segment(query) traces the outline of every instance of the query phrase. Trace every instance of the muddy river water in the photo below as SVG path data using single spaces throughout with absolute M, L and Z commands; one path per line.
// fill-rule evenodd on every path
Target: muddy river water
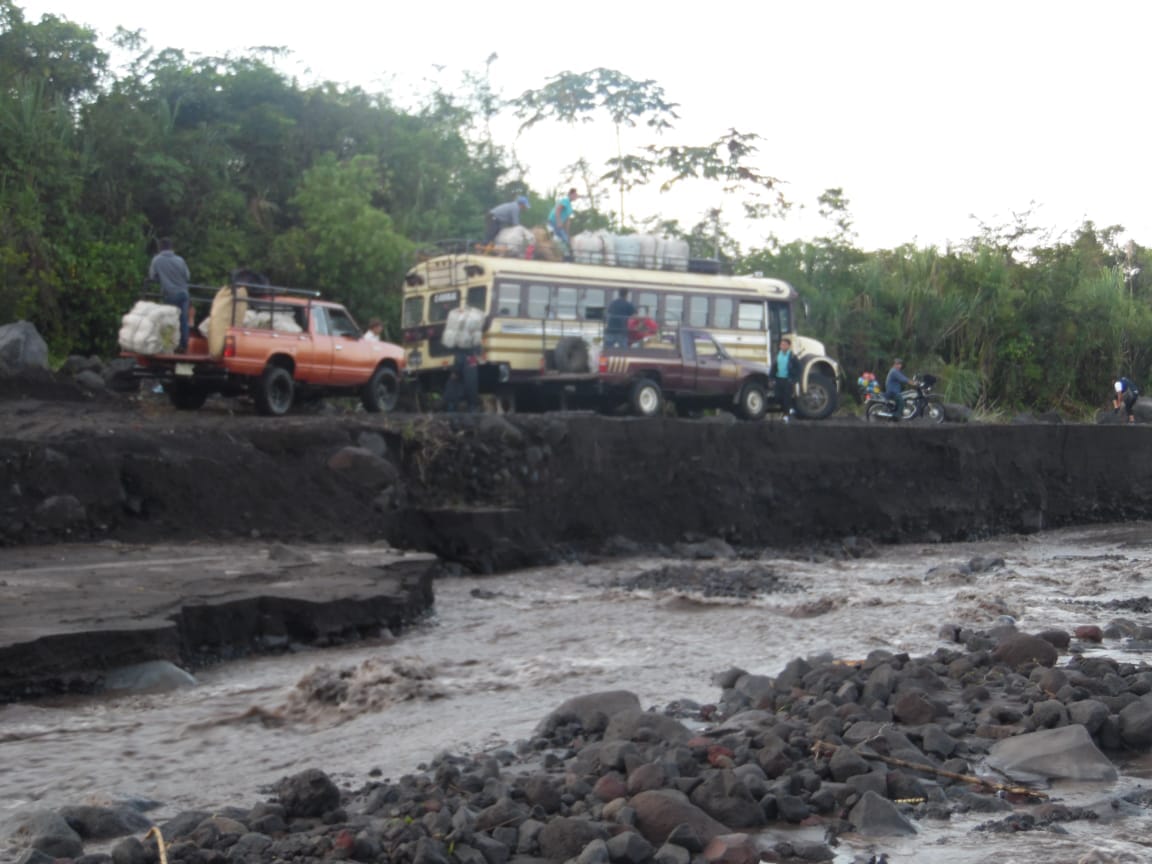
M 948 621 L 982 629 L 1008 614 L 1025 630 L 1107 623 L 1118 616 L 1152 625 L 1152 616 L 1106 609 L 1102 603 L 1152 596 L 1152 523 L 1131 523 L 994 539 L 977 543 L 885 547 L 872 557 L 845 560 L 763 556 L 755 564 L 772 568 L 790 589 L 750 599 L 712 598 L 680 591 L 631 591 L 618 586 L 630 577 L 674 562 L 635 558 L 588 566 L 552 567 L 484 577 L 454 576 L 437 581 L 435 617 L 391 642 L 228 663 L 197 673 L 198 686 L 173 692 L 0 707 L 0 826 L 28 810 L 141 797 L 162 803 L 157 815 L 230 804 L 249 806 L 266 797 L 268 784 L 307 767 L 321 767 L 343 785 L 360 786 L 375 768 L 388 778 L 404 774 L 443 750 L 466 753 L 515 744 L 566 697 L 608 689 L 632 689 L 647 708 L 686 698 L 707 704 L 720 696 L 712 676 L 733 666 L 773 675 L 794 657 L 826 652 L 855 659 L 878 647 L 924 655 L 940 645 L 941 626 Z M 881 849 L 898 862 L 1020 862 L 1024 864 L 1152 860 L 1152 815 L 1141 813 L 1119 820 L 1068 823 L 1065 833 L 1038 831 L 1010 836 L 973 830 L 988 814 L 920 824 L 918 836 L 883 843 L 845 836 L 836 851 L 842 863 Z M 301 707 L 293 692 L 321 668 L 358 667 L 360 700 L 340 708 Z M 1117 783 L 1055 786 L 1052 797 L 1074 804 L 1092 803 L 1146 783 L 1152 759 L 1137 756 L 1121 764 Z M 1004 566 L 966 575 L 957 566 L 977 556 L 1004 558 Z M 1108 641 L 1100 649 L 1141 663 L 1139 646 Z M 267 554 L 259 545 L 237 545 L 236 559 Z M 347 547 L 340 553 L 362 560 L 374 554 L 370 547 Z M 197 553 L 156 547 L 156 559 Z M 260 722 L 269 713 L 279 713 L 284 723 Z

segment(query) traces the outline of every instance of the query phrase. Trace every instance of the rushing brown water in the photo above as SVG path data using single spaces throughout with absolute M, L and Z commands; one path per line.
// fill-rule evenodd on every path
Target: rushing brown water
M 342 784 L 361 785 L 373 768 L 392 778 L 414 769 L 440 751 L 476 752 L 529 738 L 537 722 L 566 697 L 606 689 L 629 688 L 649 707 L 685 698 L 707 703 L 720 697 L 711 677 L 732 666 L 772 675 L 793 657 L 821 653 L 860 658 L 876 647 L 922 655 L 938 648 L 941 625 L 949 621 L 981 629 L 1010 614 L 1024 630 L 1106 623 L 1122 614 L 1100 609 L 1099 603 L 1152 594 L 1152 523 L 1132 523 L 962 544 L 889 547 L 873 558 L 815 561 L 765 555 L 755 564 L 772 568 L 789 589 L 751 599 L 713 598 L 677 591 L 627 591 L 615 586 L 620 580 L 673 562 L 632 559 L 594 566 L 552 567 L 489 577 L 451 577 L 437 582 L 435 618 L 391 643 L 228 663 L 199 673 L 196 687 L 173 692 L 0 708 L 0 836 L 14 817 L 28 810 L 142 797 L 162 803 L 154 816 L 231 804 L 249 806 L 265 797 L 268 784 L 307 767 L 320 767 Z M 1070 822 L 1065 833 L 993 834 L 971 830 L 989 816 L 977 814 L 943 823 L 921 822 L 919 836 L 882 843 L 844 836 L 838 861 L 883 848 L 893 863 L 1152 861 L 1152 816 L 1141 814 L 1113 822 Z M 297 685 L 344 666 L 357 668 L 357 701 L 321 709 L 300 697 Z M 1051 794 L 1069 804 L 1086 804 L 1113 796 L 1152 775 L 1152 760 L 1132 759 L 1118 783 L 1056 786 Z M 968 575 L 956 567 L 977 556 L 1004 557 L 1005 566 Z M 152 566 L 180 566 L 173 548 L 157 548 Z M 1102 649 L 1141 662 L 1138 646 L 1106 643 Z M 258 546 L 236 547 L 235 560 L 267 554 Z M 361 559 L 370 551 L 351 547 L 343 553 Z M 1122 616 L 1144 624 L 1139 613 Z

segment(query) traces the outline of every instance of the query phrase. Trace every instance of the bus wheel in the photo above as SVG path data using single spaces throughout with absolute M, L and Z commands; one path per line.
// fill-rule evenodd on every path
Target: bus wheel
M 809 376 L 807 390 L 799 396 L 796 406 L 799 414 L 808 419 L 824 419 L 833 413 L 838 407 L 838 399 L 835 381 L 831 377 L 814 373 Z
M 590 371 L 589 364 L 589 351 L 587 343 L 581 337 L 567 336 L 560 339 L 557 343 L 554 350 L 555 366 L 558 371 L 572 373 L 582 373 Z
M 664 398 L 658 383 L 646 377 L 638 380 L 633 384 L 630 397 L 630 403 L 634 413 L 643 417 L 654 417 L 662 414 L 664 405 Z

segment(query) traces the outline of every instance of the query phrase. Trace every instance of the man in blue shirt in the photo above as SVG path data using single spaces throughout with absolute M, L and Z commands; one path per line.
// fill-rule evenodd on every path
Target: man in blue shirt
M 174 252 L 172 241 L 166 238 L 160 241 L 158 254 L 151 261 L 148 274 L 149 281 L 159 282 L 164 303 L 176 306 L 179 310 L 180 318 L 180 332 L 177 353 L 186 353 L 189 337 L 189 311 L 190 297 L 189 292 L 190 272 L 185 260 Z
M 910 379 L 902 372 L 904 364 L 902 359 L 896 358 L 886 378 L 885 394 L 887 399 L 895 403 L 895 409 L 892 419 L 895 421 L 901 419 L 903 411 L 903 403 L 902 392 L 910 383 Z
M 577 188 L 570 188 L 567 195 L 558 199 L 555 206 L 548 216 L 548 227 L 550 232 L 564 243 L 567 250 L 567 259 L 571 259 L 570 225 L 574 210 L 571 202 L 579 197 Z

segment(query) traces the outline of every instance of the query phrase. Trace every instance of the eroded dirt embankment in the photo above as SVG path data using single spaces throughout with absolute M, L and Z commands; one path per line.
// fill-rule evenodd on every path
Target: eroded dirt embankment
M 83 410 L 24 400 L 5 403 L 0 424 L 0 543 L 10 545 L 110 538 L 134 541 L 256 537 L 290 542 L 387 540 L 398 547 L 429 551 L 481 571 L 547 562 L 584 552 L 718 537 L 738 546 L 792 545 L 863 535 L 882 542 L 932 541 L 1148 516 L 1152 511 L 1152 463 L 1143 456 L 1152 430 L 1142 427 L 1073 425 L 874 426 L 848 421 L 800 424 L 602 418 L 588 415 L 510 416 L 304 416 L 270 419 L 209 410 L 190 415 L 161 409 Z

